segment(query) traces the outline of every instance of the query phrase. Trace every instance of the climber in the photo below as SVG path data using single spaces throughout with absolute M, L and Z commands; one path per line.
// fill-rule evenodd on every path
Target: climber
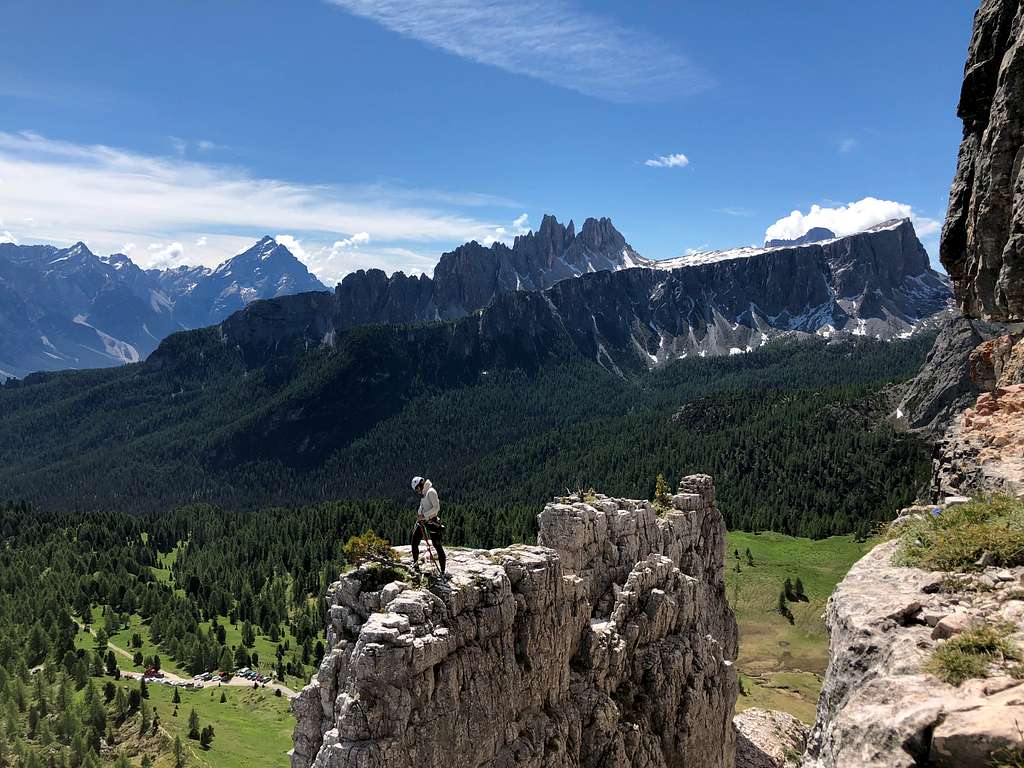
M 433 488 L 431 480 L 417 476 L 412 479 L 412 489 L 422 497 L 417 513 L 417 519 L 411 537 L 411 550 L 414 567 L 418 568 L 419 546 L 420 542 L 425 535 L 429 536 L 428 549 L 431 541 L 436 550 L 439 568 L 442 575 L 445 573 L 446 557 L 442 542 L 444 527 L 439 518 L 440 506 L 437 491 Z

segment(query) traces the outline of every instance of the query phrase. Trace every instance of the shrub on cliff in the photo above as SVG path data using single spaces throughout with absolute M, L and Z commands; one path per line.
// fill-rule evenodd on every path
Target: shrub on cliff
M 896 557 L 896 563 L 930 570 L 953 571 L 979 571 L 986 565 L 1009 567 L 1024 565 L 1024 502 L 1004 496 L 983 500 L 977 500 L 947 509 L 940 514 L 919 517 L 908 522 L 901 536 L 901 544 Z
M 367 530 L 361 535 L 350 537 L 342 549 L 342 554 L 349 565 L 357 566 L 366 562 L 375 562 L 387 565 L 392 565 L 398 563 L 398 558 L 388 541 L 380 537 L 372 530 Z
M 397 554 L 388 541 L 380 537 L 372 530 L 367 530 L 362 535 L 350 537 L 342 549 L 342 553 L 347 563 L 351 566 L 369 565 L 365 574 L 360 576 L 361 588 L 366 591 L 374 591 L 392 581 L 405 581 L 411 583 L 416 577 L 401 563 Z
M 1009 637 L 1013 628 L 1009 626 L 980 624 L 949 640 L 934 651 L 925 669 L 951 685 L 958 686 L 968 679 L 986 677 L 991 663 L 999 661 L 1012 661 L 1020 658 L 1020 653 Z

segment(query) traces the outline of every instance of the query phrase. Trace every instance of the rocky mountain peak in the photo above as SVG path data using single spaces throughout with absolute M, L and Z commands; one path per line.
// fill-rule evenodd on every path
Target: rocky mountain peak
M 611 252 L 621 249 L 626 245 L 625 238 L 614 226 L 609 218 L 603 217 L 599 219 L 587 218 L 582 227 L 578 239 L 583 245 L 592 250 L 599 250 L 606 249 Z

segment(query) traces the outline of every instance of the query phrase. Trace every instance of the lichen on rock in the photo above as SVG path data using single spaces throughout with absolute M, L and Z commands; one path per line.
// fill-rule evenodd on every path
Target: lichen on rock
M 328 590 L 327 652 L 317 674 L 295 702 L 294 767 L 424 768 L 462 766 L 505 768 L 578 767 L 732 766 L 734 749 L 732 719 L 736 695 L 736 626 L 724 593 L 724 525 L 715 503 L 711 477 L 685 477 L 673 509 L 660 517 L 649 502 L 623 499 L 566 497 L 547 505 L 538 518 L 538 546 L 517 545 L 495 550 L 452 550 L 448 559 L 449 582 L 418 589 L 398 580 L 373 591 L 362 591 L 363 566 L 347 573 Z

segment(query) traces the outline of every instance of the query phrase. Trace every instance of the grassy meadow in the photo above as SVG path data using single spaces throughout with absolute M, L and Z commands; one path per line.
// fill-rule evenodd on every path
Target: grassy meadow
M 858 542 L 848 535 L 818 540 L 792 537 L 776 533 L 730 532 L 727 537 L 726 577 L 728 598 L 736 614 L 740 635 L 738 665 L 745 694 L 738 697 L 737 710 L 758 707 L 784 710 L 809 723 L 813 720 L 816 703 L 828 657 L 828 639 L 822 616 L 829 595 L 855 561 L 871 548 L 872 543 Z M 787 602 L 794 619 L 792 625 L 778 610 L 779 596 L 786 578 L 802 580 L 807 601 Z M 750 566 L 746 553 L 748 549 L 754 563 Z

